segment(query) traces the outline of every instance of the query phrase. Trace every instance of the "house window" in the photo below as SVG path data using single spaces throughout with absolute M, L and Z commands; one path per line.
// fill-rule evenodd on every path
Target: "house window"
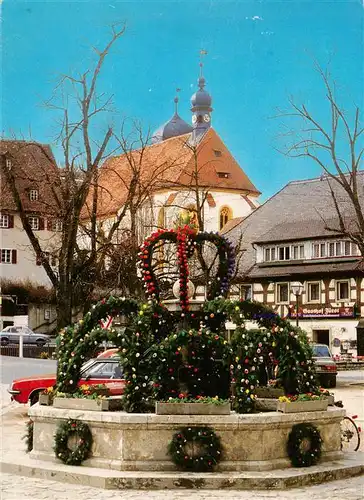
M 10 264 L 12 259 L 11 258 L 11 250 L 9 249 L 2 249 L 1 252 L 1 262 L 4 263 L 8 263 Z
M 268 248 L 266 249 L 265 250 L 265 261 L 270 261 L 270 249 Z
M 327 244 L 324 243 L 320 244 L 320 255 L 321 257 L 325 257 L 326 255 L 326 245 Z
M 38 230 L 39 228 L 39 219 L 38 217 L 30 216 L 28 219 L 30 226 L 32 230 Z
M 1 256 L 1 263 L 10 264 L 16 264 L 17 262 L 17 250 L 7 249 L 1 249 L 0 258 Z
M 335 256 L 335 243 L 329 243 L 329 257 L 331 257 Z
M 318 244 L 313 244 L 313 258 L 319 258 L 320 254 L 320 245 Z
M 29 197 L 30 201 L 37 201 L 38 199 L 38 190 L 34 189 L 31 189 L 29 192 Z
M 336 248 L 336 256 L 340 256 L 342 255 L 341 250 L 341 242 L 336 242 L 335 246 Z
M 346 281 L 337 281 L 336 284 L 336 299 L 337 301 L 348 300 L 350 299 L 350 291 L 349 287 L 350 285 L 348 280 L 344 280 Z
M 284 247 L 279 247 L 278 250 L 278 260 L 289 260 L 290 258 L 290 247 L 288 246 Z
M 300 248 L 300 259 L 304 259 L 304 245 L 300 245 L 299 250 Z
M 213 152 L 214 150 L 214 154 L 216 157 L 220 157 L 222 156 L 222 152 L 219 150 L 215 150 L 214 148 Z
M 63 222 L 61 220 L 57 219 L 53 220 L 52 221 L 52 226 L 51 224 L 52 231 L 54 231 L 61 232 L 63 229 Z
M 219 178 L 229 178 L 230 176 L 230 174 L 226 172 L 217 172 Z
M 308 302 L 314 302 L 319 303 L 320 301 L 320 282 L 308 282 L 307 284 Z
M 225 206 L 220 209 L 220 230 L 225 226 L 228 221 L 232 219 L 233 216 L 232 211 L 230 208 L 230 207 Z
M 344 244 L 344 255 L 346 256 L 350 256 L 351 254 L 351 243 L 349 241 L 345 241 Z
M 276 302 L 281 304 L 284 303 L 288 303 L 289 301 L 289 287 L 288 283 L 277 283 L 276 288 Z
M 0 228 L 8 228 L 9 226 L 9 216 L 6 214 L 0 214 Z
M 241 285 L 240 288 L 240 298 L 244 300 L 252 300 L 252 285 Z
M 276 260 L 276 250 L 275 248 L 271 248 L 271 259 L 272 261 Z

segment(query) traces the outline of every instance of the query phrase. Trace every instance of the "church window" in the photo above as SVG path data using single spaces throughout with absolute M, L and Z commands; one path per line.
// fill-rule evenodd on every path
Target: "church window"
M 233 216 L 231 208 L 227 206 L 225 206 L 220 209 L 220 230 L 225 226 L 227 222 L 233 218 Z

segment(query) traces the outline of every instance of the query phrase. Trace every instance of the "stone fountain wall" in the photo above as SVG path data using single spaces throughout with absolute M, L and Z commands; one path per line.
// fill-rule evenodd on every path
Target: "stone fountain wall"
M 52 407 L 35 405 L 29 409 L 29 414 L 34 422 L 34 437 L 33 450 L 29 456 L 36 459 L 56 461 L 53 449 L 55 432 L 59 423 L 69 418 L 80 420 L 89 425 L 93 436 L 92 457 L 82 464 L 86 466 L 129 471 L 174 471 L 176 467 L 167 454 L 167 447 L 174 433 L 186 426 L 210 426 L 220 436 L 223 449 L 223 458 L 215 471 L 259 471 L 290 467 L 290 461 L 286 452 L 286 444 L 293 424 L 310 422 L 319 428 L 323 441 L 322 448 L 322 461 L 333 460 L 342 457 L 340 435 L 340 422 L 346 411 L 335 407 L 323 411 L 287 414 L 274 412 L 253 414 L 207 415 L 177 415 L 131 414 L 120 412 L 105 412 L 57 409 Z

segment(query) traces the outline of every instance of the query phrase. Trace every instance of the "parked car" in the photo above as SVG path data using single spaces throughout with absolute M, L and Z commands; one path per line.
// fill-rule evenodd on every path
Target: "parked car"
M 21 334 L 23 337 L 23 344 L 32 344 L 40 346 L 44 346 L 46 344 L 50 341 L 50 336 L 43 334 L 34 332 L 27 327 L 23 326 L 8 326 L 3 329 L 0 333 L 0 342 L 2 346 L 10 344 L 19 344 Z
M 336 387 L 337 367 L 332 355 L 328 346 L 324 344 L 312 344 L 313 355 L 313 359 L 316 367 L 316 372 L 319 378 L 320 384 L 324 387 Z
M 100 357 L 91 359 L 84 363 L 81 369 L 81 377 L 78 385 L 86 384 L 90 385 L 105 384 L 109 390 L 111 395 L 119 395 L 123 394 L 125 384 L 117 353 L 117 349 L 111 349 L 101 353 Z M 28 402 L 32 405 L 38 401 L 40 392 L 49 387 L 56 385 L 56 374 L 52 374 L 38 375 L 14 380 L 7 391 L 11 394 L 11 399 L 23 404 Z

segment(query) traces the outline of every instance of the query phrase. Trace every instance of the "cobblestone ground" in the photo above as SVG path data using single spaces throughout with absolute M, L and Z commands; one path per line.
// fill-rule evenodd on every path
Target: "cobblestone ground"
M 153 500 L 194 499 L 206 500 L 211 499 L 264 500 L 268 499 L 305 500 L 364 500 L 364 476 L 297 489 L 278 491 L 252 491 L 180 490 L 156 491 L 134 490 L 104 490 L 52 481 L 23 477 L 3 473 L 0 477 L 0 500 L 111 500 L 115 499 L 136 500 L 149 499 Z M 24 453 L 24 443 L 21 438 L 25 430 L 25 423 L 27 419 L 27 407 L 10 402 L 6 392 L 6 385 L 0 384 L 1 449 L 6 453 L 10 450 L 13 454 Z M 344 399 L 349 414 L 355 411 L 359 414 L 359 420 L 363 419 L 363 407 L 362 392 L 355 392 L 350 389 L 350 394 L 346 393 Z M 353 399 L 351 404 L 347 397 L 352 394 Z M 344 396 L 339 389 L 337 397 Z

